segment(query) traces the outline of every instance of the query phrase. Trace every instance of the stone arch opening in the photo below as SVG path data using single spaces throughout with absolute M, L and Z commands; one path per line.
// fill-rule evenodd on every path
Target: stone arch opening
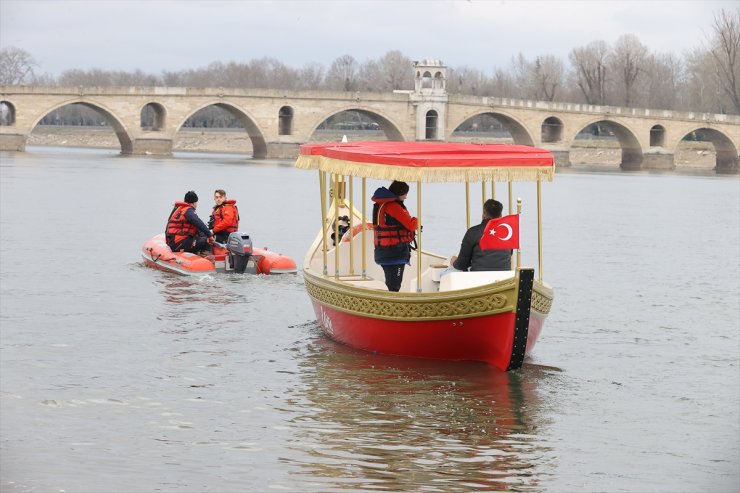
M 541 141 L 544 143 L 553 143 L 560 142 L 562 139 L 564 124 L 558 117 L 551 116 L 544 120 L 541 127 Z
M 308 138 L 309 141 L 329 142 L 334 141 L 340 141 L 345 134 L 349 141 L 374 140 L 404 141 L 403 135 L 397 126 L 387 118 L 377 113 L 365 109 L 351 108 L 331 114 L 317 126 Z
M 432 88 L 433 86 L 433 82 L 432 75 L 429 71 L 425 71 L 422 76 L 421 83 L 421 88 Z
M 150 102 L 143 107 L 140 113 L 140 126 L 143 131 L 161 131 L 165 128 L 166 122 L 166 110 L 161 104 L 154 102 Z
M 533 146 L 534 140 L 523 125 L 509 116 L 491 112 L 486 112 L 470 116 L 454 129 L 448 140 L 459 142 L 488 143 L 498 143 L 517 144 Z
M 215 103 L 199 108 L 186 118 L 178 128 L 176 134 L 176 142 L 174 146 L 177 150 L 188 150 L 197 146 L 201 150 L 230 152 L 243 151 L 255 158 L 265 158 L 267 154 L 267 145 L 264 135 L 252 118 L 242 111 L 227 103 Z
M 11 102 L 2 100 L 0 103 L 0 126 L 14 126 L 15 124 L 16 112 L 15 107 Z
M 714 169 L 719 174 L 736 174 L 740 172 L 738 150 L 731 140 L 723 133 L 715 129 L 702 127 L 687 133 L 680 140 L 675 149 L 675 161 L 677 167 L 687 168 L 691 167 L 696 168 Z
M 425 140 L 438 140 L 438 112 L 435 110 L 429 110 L 425 116 Z
M 122 123 L 107 109 L 89 102 L 72 102 L 51 109 L 35 123 L 29 136 L 29 143 L 34 144 L 40 140 L 47 144 L 53 145 L 109 148 L 116 147 L 116 139 L 121 150 L 121 154 L 133 154 L 133 141 Z
M 293 108 L 287 106 L 283 106 L 279 111 L 279 135 L 292 135 L 292 129 L 293 117 L 294 113 Z
M 665 128 L 661 125 L 654 125 L 650 130 L 650 147 L 665 147 Z
M 643 160 L 643 152 L 638 140 L 631 130 L 621 124 L 607 120 L 600 120 L 585 126 L 576 136 L 570 147 L 570 163 L 606 166 L 617 165 L 624 170 L 635 170 L 641 168 Z
M 433 88 L 436 89 L 444 89 L 444 85 L 443 74 L 439 71 L 434 74 Z

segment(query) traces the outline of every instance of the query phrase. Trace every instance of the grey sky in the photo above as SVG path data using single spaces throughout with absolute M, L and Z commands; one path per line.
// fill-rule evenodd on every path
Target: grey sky
M 149 73 L 204 67 L 212 61 L 243 62 L 254 58 L 273 57 L 296 69 L 312 61 L 328 67 L 339 55 L 350 54 L 360 62 L 378 58 L 394 48 L 413 59 L 438 58 L 453 67 L 467 65 L 491 73 L 492 67 L 508 67 L 512 57 L 521 51 L 527 58 L 550 53 L 567 60 L 569 50 L 600 38 L 612 44 L 621 34 L 632 33 L 653 51 L 681 53 L 701 45 L 710 29 L 714 13 L 722 8 L 734 9 L 738 0 L 664 1 L 478 1 L 267 1 L 51 0 L 0 0 L 0 47 L 15 46 L 29 51 L 39 63 L 39 72 L 56 75 L 68 68 L 96 68 L 131 71 L 137 68 Z

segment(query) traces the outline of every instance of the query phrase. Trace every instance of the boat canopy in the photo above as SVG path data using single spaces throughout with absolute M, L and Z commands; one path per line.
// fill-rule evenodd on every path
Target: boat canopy
M 433 182 L 520 181 L 552 181 L 554 174 L 554 159 L 552 154 L 544 149 L 521 145 L 429 142 L 359 141 L 361 142 L 305 144 L 300 146 L 300 154 L 295 164 L 297 168 L 327 171 L 336 174 L 390 180 Z

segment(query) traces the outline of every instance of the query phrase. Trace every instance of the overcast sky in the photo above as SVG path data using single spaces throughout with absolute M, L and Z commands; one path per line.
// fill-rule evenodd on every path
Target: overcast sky
M 528 58 L 551 53 L 566 61 L 569 50 L 599 39 L 612 43 L 622 34 L 633 33 L 654 52 L 672 52 L 678 55 L 701 46 L 710 30 L 713 16 L 720 8 L 735 9 L 738 0 L 667 1 L 611 1 L 607 0 L 557 1 L 429 1 L 295 1 L 103 0 L 80 1 L 58 0 L 0 0 L 0 47 L 15 46 L 26 50 L 38 61 L 38 72 L 56 75 L 69 68 L 96 68 L 130 71 L 141 69 L 149 74 L 203 67 L 214 61 L 239 62 L 271 56 L 296 69 L 313 61 L 328 67 L 335 58 L 348 53 L 361 62 L 380 57 L 391 50 L 399 50 L 411 59 L 436 58 L 453 67 L 467 65 L 491 74 L 494 67 L 508 68 L 512 57 L 521 51 Z

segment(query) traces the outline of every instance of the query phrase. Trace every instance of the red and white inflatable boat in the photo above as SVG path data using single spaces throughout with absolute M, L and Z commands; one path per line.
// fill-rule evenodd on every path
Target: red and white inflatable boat
M 230 235 L 226 245 L 213 245 L 213 253 L 202 255 L 185 252 L 174 252 L 167 246 L 164 234 L 158 234 L 149 240 L 142 246 L 141 254 L 146 265 L 161 270 L 183 275 L 202 275 L 218 272 L 227 272 L 261 274 L 274 274 L 297 273 L 296 262 L 289 257 L 270 251 L 266 248 L 253 248 L 248 234 L 239 232 Z

